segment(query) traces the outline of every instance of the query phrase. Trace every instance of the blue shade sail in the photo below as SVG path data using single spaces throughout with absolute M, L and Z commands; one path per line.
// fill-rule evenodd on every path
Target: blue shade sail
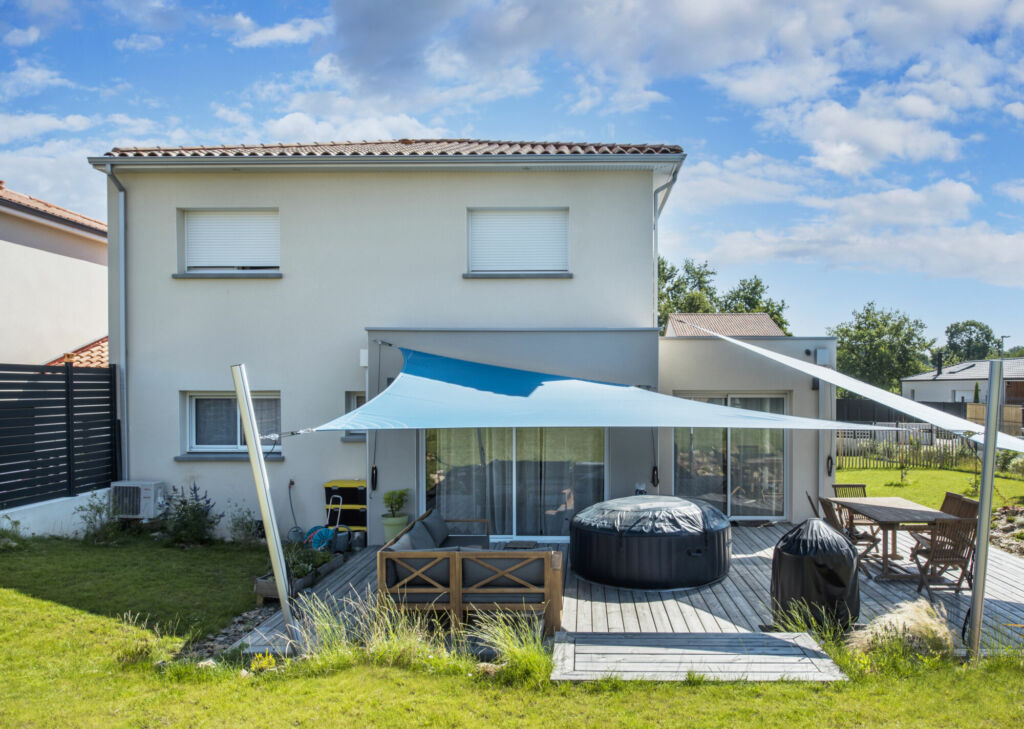
M 314 430 L 358 430 L 541 427 L 682 427 L 705 428 L 772 428 L 814 430 L 857 429 L 889 429 L 725 407 L 652 392 L 637 387 L 592 381 L 455 359 L 403 348 L 404 368 L 390 386 L 361 407 L 320 426 Z

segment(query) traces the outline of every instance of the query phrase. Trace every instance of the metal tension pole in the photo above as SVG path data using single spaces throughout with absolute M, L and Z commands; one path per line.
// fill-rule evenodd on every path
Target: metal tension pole
M 282 611 L 289 638 L 297 643 L 299 639 L 299 632 L 293 621 L 290 603 L 285 558 L 272 503 L 269 481 L 263 456 L 258 426 L 244 364 L 231 366 L 241 420 L 258 497 L 273 572 Z
M 981 480 L 979 487 L 979 503 L 974 572 L 972 589 L 970 630 L 968 644 L 970 655 L 974 658 L 980 657 L 985 584 L 989 546 L 989 539 L 993 499 L 996 446 L 1002 397 L 1003 360 L 991 360 L 990 366 Z

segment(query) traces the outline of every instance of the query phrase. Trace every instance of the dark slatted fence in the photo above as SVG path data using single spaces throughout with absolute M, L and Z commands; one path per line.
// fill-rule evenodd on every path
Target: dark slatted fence
M 8 508 L 91 491 L 106 487 L 119 477 L 119 429 L 116 414 L 116 367 L 96 368 L 0 364 L 0 508 Z

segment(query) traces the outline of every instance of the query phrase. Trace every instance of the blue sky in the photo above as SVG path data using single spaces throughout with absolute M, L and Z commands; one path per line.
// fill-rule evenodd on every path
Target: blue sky
M 189 2 L 174 0 L 0 0 L 0 176 L 9 187 L 103 218 L 105 186 L 84 158 L 118 145 L 176 145 L 449 136 L 506 139 L 680 143 L 689 155 L 662 221 L 661 252 L 676 263 L 688 256 L 711 261 L 724 288 L 755 273 L 790 304 L 789 316 L 796 334 L 820 334 L 871 299 L 924 320 L 939 341 L 951 321 L 974 318 L 988 323 L 1013 346 L 1024 341 L 1024 0 L 952 0 L 777 2 L 758 0 L 679 1 L 491 0 L 285 2 Z

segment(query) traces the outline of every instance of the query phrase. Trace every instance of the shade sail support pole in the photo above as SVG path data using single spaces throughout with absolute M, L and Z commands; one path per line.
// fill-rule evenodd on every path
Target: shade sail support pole
M 980 658 L 985 585 L 989 547 L 989 539 L 993 499 L 996 444 L 1001 404 L 1003 365 L 1002 360 L 991 360 L 990 365 L 981 479 L 979 490 L 979 504 L 971 604 L 969 642 L 969 650 L 972 658 Z
M 292 615 L 285 559 L 272 502 L 269 480 L 263 455 L 257 421 L 244 364 L 236 364 L 231 368 L 241 420 L 251 467 L 255 484 L 275 582 L 288 636 L 294 646 L 299 643 L 300 636 Z

